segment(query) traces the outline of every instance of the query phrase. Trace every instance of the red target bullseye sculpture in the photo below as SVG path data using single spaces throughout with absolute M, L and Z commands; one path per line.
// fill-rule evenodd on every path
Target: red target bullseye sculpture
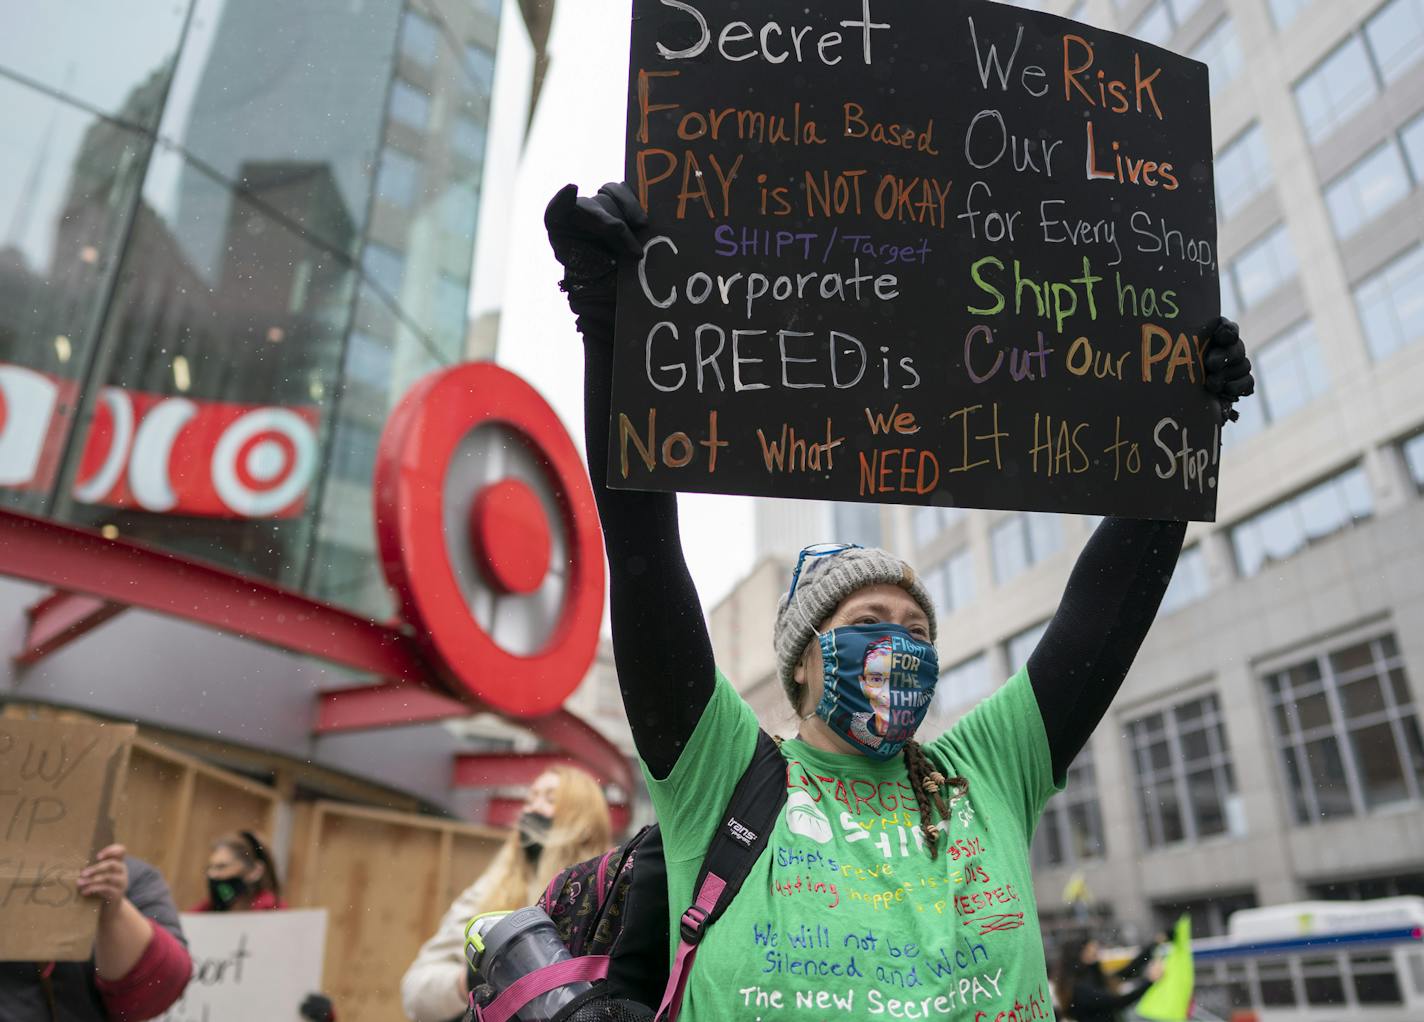
M 556 711 L 582 680 L 595 655 L 603 609 L 604 575 L 601 535 L 593 495 L 584 466 L 565 428 L 543 398 L 520 378 L 490 363 L 470 363 L 442 370 L 418 382 L 395 409 L 383 433 L 377 457 L 374 494 L 378 543 L 385 576 L 400 600 L 402 615 L 450 673 L 445 680 L 463 698 L 514 717 L 538 717 Z

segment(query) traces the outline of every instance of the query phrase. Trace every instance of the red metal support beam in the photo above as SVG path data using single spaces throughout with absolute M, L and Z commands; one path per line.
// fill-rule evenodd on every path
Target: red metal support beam
M 126 607 L 122 604 L 87 595 L 56 590 L 26 609 L 28 627 L 22 648 L 13 658 L 17 664 L 29 666 L 36 663 L 121 613 Z
M 120 539 L 109 540 L 86 530 L 5 510 L 0 512 L 0 573 L 74 593 L 171 616 L 374 675 L 420 683 L 435 673 L 407 633 L 271 584 Z
M 631 795 L 635 787 L 632 766 L 619 749 L 602 733 L 566 709 L 562 709 L 545 717 L 518 721 L 519 725 L 532 732 L 550 745 L 574 756 L 582 766 L 604 782 L 618 785 L 626 795 Z
M 424 685 L 394 682 L 321 692 L 318 698 L 317 720 L 312 731 L 318 735 L 426 723 L 469 716 L 479 709 Z
M 411 634 L 271 584 L 151 548 L 7 510 L 0 510 L 0 574 L 55 587 L 67 594 L 47 609 L 36 608 L 49 636 L 58 636 L 99 614 L 98 605 L 110 604 L 155 612 L 386 679 L 391 683 L 322 693 L 318 710 L 318 734 L 441 720 L 481 712 L 482 708 L 440 692 L 431 684 L 442 672 L 427 660 Z M 544 717 L 510 722 L 568 754 L 596 776 L 631 793 L 634 779 L 629 762 L 604 735 L 565 709 Z M 39 648 L 32 640 L 25 649 Z

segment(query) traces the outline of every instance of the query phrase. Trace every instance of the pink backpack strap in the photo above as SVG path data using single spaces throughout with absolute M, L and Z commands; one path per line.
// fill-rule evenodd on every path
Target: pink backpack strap
M 597 907 L 601 910 L 604 904 L 607 894 L 605 887 L 609 862 L 617 849 L 607 852 L 600 860 L 597 871 Z
M 706 877 L 694 903 L 682 916 L 680 931 L 680 943 L 669 973 L 668 984 L 655 1018 L 659 1022 L 676 1022 L 688 979 L 704 929 L 704 925 L 726 886 L 725 880 L 710 872 Z
M 476 1017 L 482 1022 L 507 1022 L 530 1001 L 558 987 L 572 982 L 600 980 L 606 978 L 609 965 L 609 956 L 583 956 L 562 961 L 527 974 L 508 987 L 488 1006 L 476 1009 Z
M 555 904 L 557 893 L 556 888 L 561 888 L 566 875 L 561 871 L 553 877 L 541 900 L 540 905 L 547 913 L 551 913 Z

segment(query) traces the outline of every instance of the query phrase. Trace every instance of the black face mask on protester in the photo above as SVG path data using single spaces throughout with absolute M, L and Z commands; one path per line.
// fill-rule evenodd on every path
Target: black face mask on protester
M 241 875 L 228 878 L 218 879 L 209 877 L 207 881 L 210 902 L 215 911 L 228 911 L 236 901 L 249 892 L 250 886 Z
M 530 862 L 536 861 L 542 852 L 545 842 L 552 827 L 553 819 L 547 815 L 526 810 L 520 816 L 517 823 L 521 847 Z

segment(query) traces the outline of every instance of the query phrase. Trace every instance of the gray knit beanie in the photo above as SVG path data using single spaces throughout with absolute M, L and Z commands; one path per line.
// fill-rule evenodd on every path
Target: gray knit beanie
M 786 594 L 781 597 L 774 627 L 774 644 L 779 676 L 789 700 L 796 706 L 797 696 L 794 670 L 820 625 L 848 596 L 861 589 L 878 584 L 896 585 L 906 590 L 927 614 L 930 640 L 933 644 L 937 636 L 936 616 L 932 599 L 912 567 L 901 559 L 882 549 L 854 547 L 832 554 L 805 558 L 793 597 L 794 607 Z

